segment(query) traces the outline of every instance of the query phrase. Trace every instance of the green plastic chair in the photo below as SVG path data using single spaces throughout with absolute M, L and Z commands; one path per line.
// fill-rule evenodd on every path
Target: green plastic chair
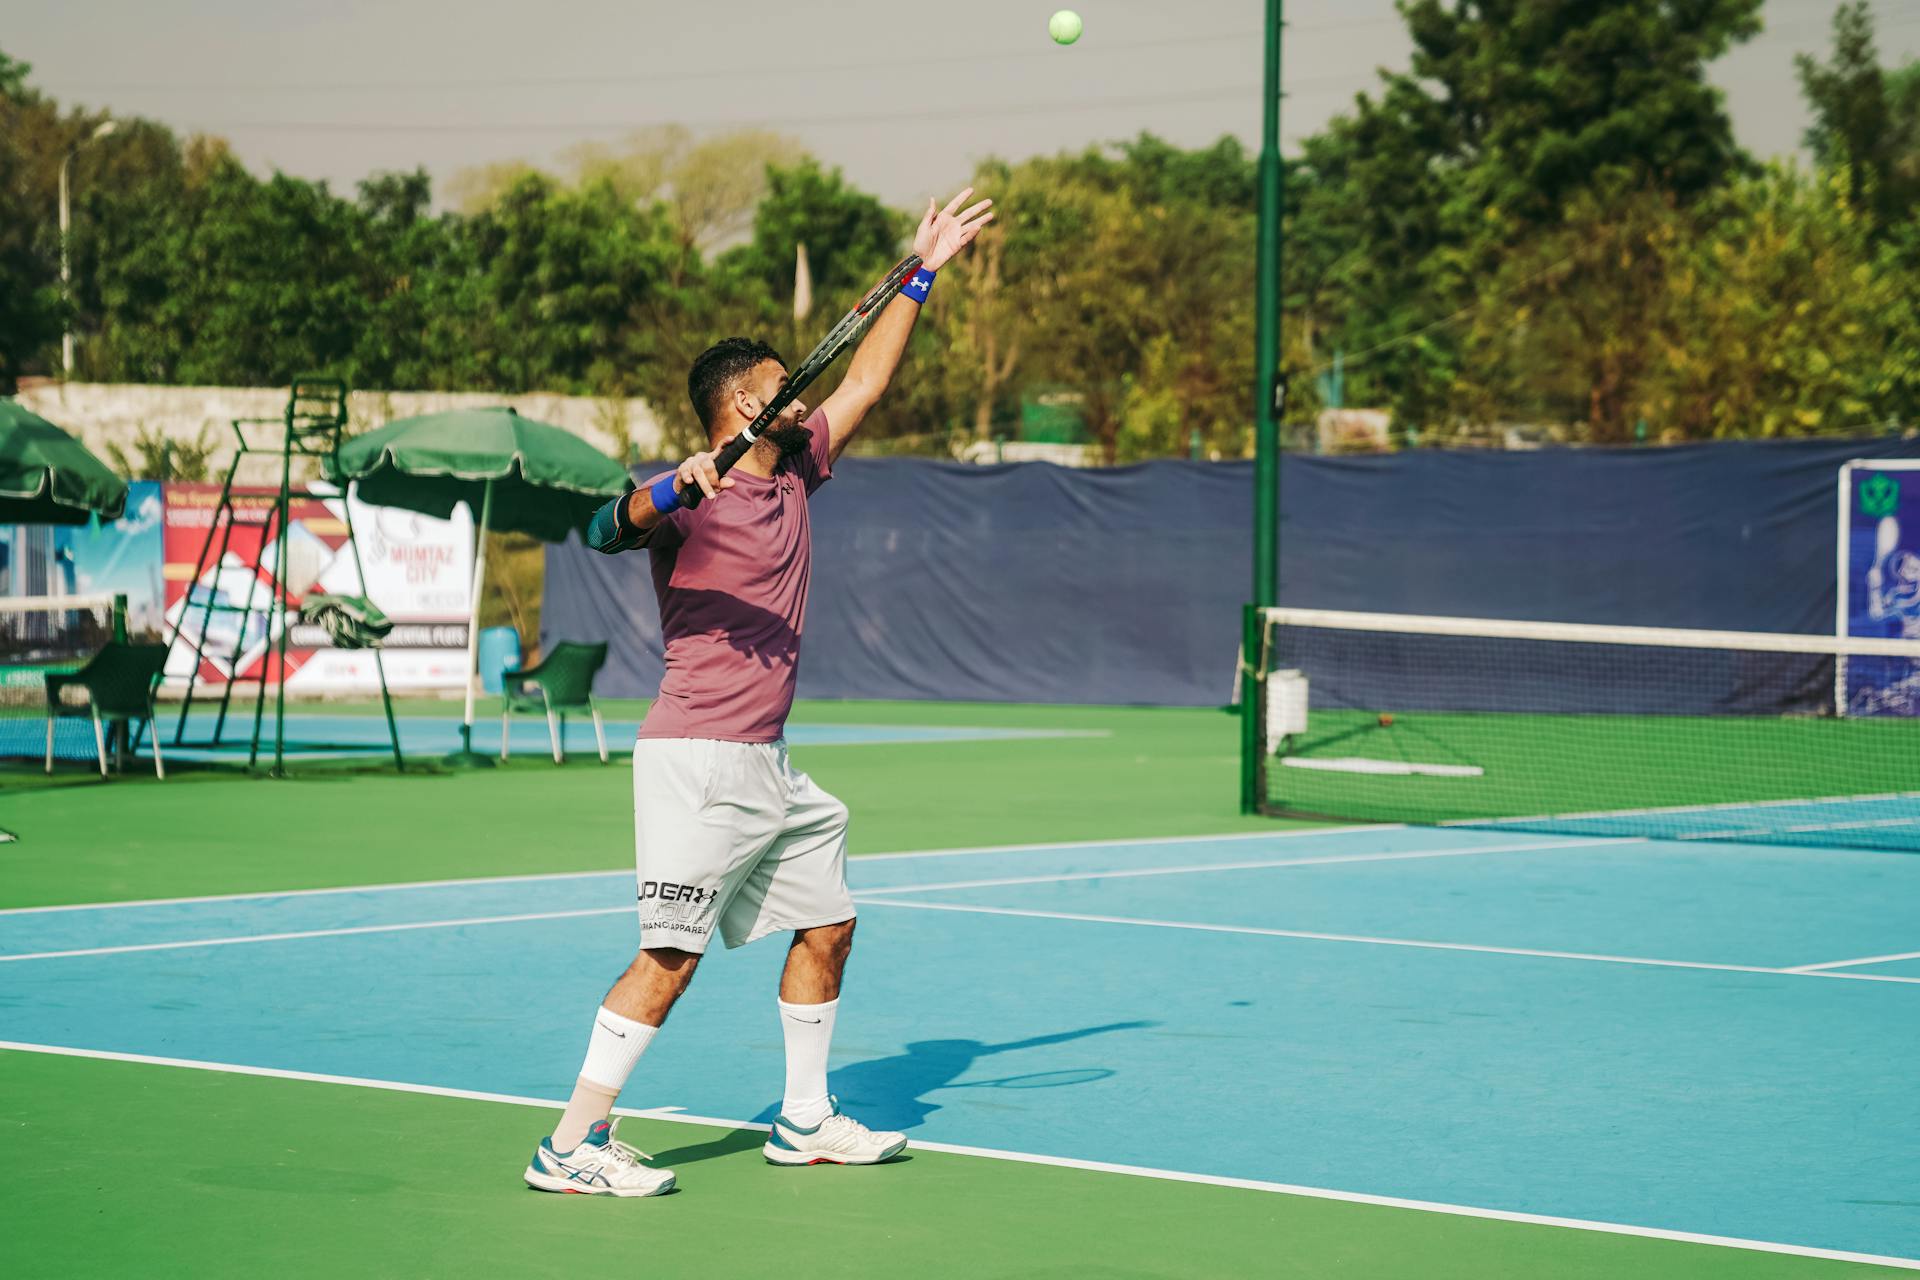
M 75 672 L 47 674 L 43 679 L 48 702 L 45 770 L 52 774 L 56 717 L 91 712 L 100 773 L 104 778 L 108 772 L 104 724 L 119 724 L 122 764 L 127 746 L 137 738 L 132 723 L 141 721 L 151 737 L 157 777 L 166 778 L 154 714 L 153 692 L 163 673 L 169 647 L 159 644 L 136 644 L 115 641 L 107 644 Z M 62 693 L 70 687 L 84 689 L 88 696 L 84 705 L 63 701 Z
M 561 642 L 533 667 L 503 671 L 503 698 L 500 759 L 509 758 L 509 727 L 511 713 L 544 713 L 548 724 L 554 763 L 564 763 L 563 741 L 566 712 L 586 710 L 592 717 L 601 763 L 610 761 L 601 716 L 592 699 L 592 683 L 607 657 L 609 645 Z

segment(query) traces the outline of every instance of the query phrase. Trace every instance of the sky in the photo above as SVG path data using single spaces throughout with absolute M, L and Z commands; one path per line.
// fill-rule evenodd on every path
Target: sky
M 327 180 L 344 192 L 370 173 L 426 167 L 439 190 L 462 167 L 517 158 L 548 166 L 579 141 L 615 141 L 629 128 L 677 121 L 704 130 L 745 125 L 780 128 L 857 184 L 902 207 L 958 186 L 982 157 L 1021 158 L 1152 132 L 1181 145 L 1205 144 L 1228 132 L 1258 146 L 1261 0 L 1078 0 L 1086 35 L 1070 49 L 1051 44 L 1045 26 L 1057 0 L 801 0 L 543 0 L 9 0 L 0 49 L 33 65 L 33 83 L 64 103 L 103 107 L 227 137 L 250 167 Z M 1410 48 L 1391 0 L 1294 0 L 1286 6 L 1284 141 L 1289 151 L 1375 82 L 1377 67 L 1404 67 Z M 1826 51 L 1836 0 L 1766 0 L 1767 33 L 1713 65 L 1742 143 L 1762 157 L 1794 153 L 1807 120 L 1791 61 L 1797 51 Z M 1874 0 L 1883 61 L 1920 57 L 1920 0 Z

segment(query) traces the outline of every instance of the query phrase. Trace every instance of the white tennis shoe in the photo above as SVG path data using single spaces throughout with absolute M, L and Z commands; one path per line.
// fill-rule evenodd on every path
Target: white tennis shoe
M 538 1190 L 566 1193 L 638 1197 L 661 1195 L 673 1189 L 676 1175 L 670 1170 L 652 1168 L 640 1162 L 652 1157 L 614 1138 L 614 1125 L 604 1120 L 593 1125 L 584 1141 L 570 1152 L 558 1154 L 551 1145 L 551 1137 L 542 1139 L 524 1175 L 527 1185 Z
M 784 1117 L 776 1117 L 762 1155 L 771 1163 L 790 1166 L 830 1163 L 848 1165 L 877 1164 L 898 1155 L 907 1145 L 907 1137 L 900 1132 L 873 1131 L 851 1117 L 840 1112 L 837 1099 L 830 1097 L 831 1115 L 812 1128 L 799 1127 Z

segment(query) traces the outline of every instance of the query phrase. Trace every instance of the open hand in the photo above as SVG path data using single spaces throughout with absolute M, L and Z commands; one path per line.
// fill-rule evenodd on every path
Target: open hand
M 961 190 L 943 209 L 937 209 L 931 197 L 914 237 L 913 249 L 928 270 L 937 270 L 966 247 L 993 218 L 990 199 L 981 200 L 959 212 L 960 205 L 974 193 L 972 187 Z

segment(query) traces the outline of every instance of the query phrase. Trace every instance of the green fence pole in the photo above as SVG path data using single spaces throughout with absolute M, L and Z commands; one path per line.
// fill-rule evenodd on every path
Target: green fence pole
M 1259 731 L 1257 713 L 1260 624 L 1255 610 L 1277 604 L 1279 538 L 1278 509 L 1280 455 L 1277 404 L 1279 388 L 1278 368 L 1281 339 L 1282 190 L 1279 128 L 1280 124 L 1283 0 L 1267 0 L 1262 149 L 1259 158 L 1259 221 L 1256 272 L 1256 451 L 1252 605 L 1243 624 L 1241 812 L 1259 811 L 1258 776 Z

